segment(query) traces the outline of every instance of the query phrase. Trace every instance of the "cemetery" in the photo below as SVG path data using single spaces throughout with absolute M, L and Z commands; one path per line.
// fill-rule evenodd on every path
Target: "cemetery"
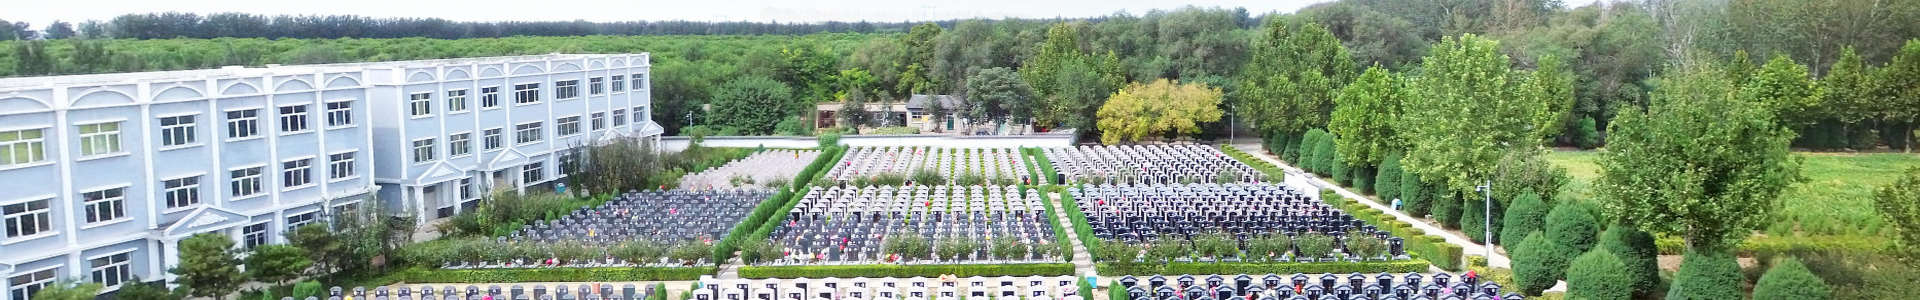
M 1220 183 L 1236 182 L 1247 183 L 1268 181 L 1267 175 L 1251 166 L 1229 157 L 1219 149 L 1207 146 L 1206 145 L 1160 145 L 1086 146 L 1063 148 L 1046 148 L 1042 150 L 1062 177 L 1054 181 L 1065 183 L 1086 184 L 1126 184 L 1159 185 L 1182 183 L 1209 182 Z
M 1242 184 L 1209 184 L 1142 186 L 1090 186 L 1067 189 L 1081 209 L 1097 237 L 1135 244 L 1172 240 L 1197 243 L 1212 236 L 1224 236 L 1232 248 L 1225 251 L 1202 250 L 1201 261 L 1252 262 L 1380 261 L 1409 259 L 1402 244 L 1403 240 L 1328 205 L 1293 187 L 1266 183 Z M 1181 257 L 1175 261 L 1188 262 L 1189 258 Z M 1333 258 L 1337 252 L 1344 258 Z
M 778 149 L 760 152 L 738 160 L 733 161 L 723 166 L 682 177 L 679 186 L 694 189 L 731 188 L 745 188 L 759 186 L 775 188 L 791 181 L 795 175 L 821 155 L 821 150 L 793 150 Z
M 785 257 L 774 261 L 771 265 L 904 263 L 927 264 L 984 264 L 1061 262 L 1060 251 L 1037 190 L 1022 190 L 1013 186 L 935 186 L 919 185 L 903 187 L 884 186 L 863 188 L 813 187 L 789 214 L 788 222 L 775 230 L 772 237 L 785 251 Z
M 441 269 L 477 269 L 571 267 L 669 267 L 710 265 L 707 254 L 676 257 L 668 252 L 712 242 L 725 237 L 762 201 L 773 193 L 766 189 L 689 190 L 671 190 L 631 191 L 617 195 L 598 207 L 583 207 L 554 219 L 534 221 L 504 236 L 464 243 L 452 243 L 443 248 L 428 247 L 415 249 L 411 259 L 436 261 Z
M 1016 148 L 946 148 L 924 147 L 852 147 L 839 162 L 827 171 L 826 177 L 840 183 L 851 183 L 859 180 L 880 177 L 890 177 L 914 181 L 913 184 L 932 185 L 946 184 L 973 185 L 989 182 L 1000 185 L 1010 185 L 1031 182 L 1032 177 L 1026 161 Z M 938 182 L 917 182 L 930 179 Z M 885 185 L 893 183 L 879 183 Z
M 1295 300 L 1334 299 L 1361 300 L 1513 300 L 1524 299 L 1520 294 L 1508 292 L 1503 294 L 1500 284 L 1470 276 L 1459 276 L 1443 272 L 1430 274 L 1417 273 L 1337 274 L 1294 274 L 1287 276 L 1276 274 L 1205 275 L 1153 276 L 1144 277 L 1126 276 L 1120 277 L 1111 288 L 1112 300 L 1201 300 L 1224 299 Z

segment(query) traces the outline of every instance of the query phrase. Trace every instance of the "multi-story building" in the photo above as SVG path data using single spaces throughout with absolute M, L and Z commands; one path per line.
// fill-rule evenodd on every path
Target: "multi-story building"
M 153 279 L 172 278 L 165 270 L 177 264 L 177 241 L 195 234 L 213 232 L 231 236 L 241 248 L 283 242 L 282 232 L 361 205 L 382 205 L 429 220 L 448 216 L 474 204 L 482 189 L 541 189 L 565 176 L 559 166 L 563 148 L 626 137 L 656 137 L 662 130 L 648 118 L 648 55 L 552 55 L 248 68 L 0 79 L 0 262 L 2 298 L 21 299 L 59 279 L 104 283 L 112 292 L 133 277 Z

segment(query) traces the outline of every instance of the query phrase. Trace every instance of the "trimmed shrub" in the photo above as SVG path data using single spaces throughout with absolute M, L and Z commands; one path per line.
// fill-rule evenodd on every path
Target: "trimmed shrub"
M 1588 206 L 1574 203 L 1561 203 L 1552 209 L 1545 220 L 1547 239 L 1565 247 L 1568 252 L 1562 253 L 1565 257 L 1571 257 L 1590 250 L 1597 244 L 1600 231 L 1598 221 L 1593 218 L 1594 214 Z
M 415 283 L 463 283 L 480 282 L 503 283 L 538 282 L 564 282 L 577 281 L 583 278 L 610 281 L 696 280 L 702 275 L 713 275 L 718 268 L 711 266 L 666 268 L 648 267 L 561 268 L 486 269 L 467 269 L 455 270 L 414 268 L 396 272 L 394 278 L 402 282 Z
M 1316 129 L 1306 132 L 1303 136 L 1300 143 L 1297 147 L 1299 154 L 1296 160 L 1291 161 L 1300 168 L 1310 172 L 1317 173 L 1318 149 L 1319 140 L 1323 138 L 1322 133 Z
M 1072 275 L 1075 267 L 1069 263 L 1046 263 L 1044 264 L 997 264 L 989 265 L 967 264 L 919 265 L 850 265 L 762 267 L 746 266 L 740 267 L 738 273 L 741 278 L 790 278 L 809 277 L 813 278 L 832 277 L 891 277 L 902 278 L 919 276 L 924 277 L 937 277 L 947 274 L 963 277 L 974 276 L 1043 276 Z
M 1545 231 L 1544 221 L 1550 207 L 1545 204 L 1537 194 L 1532 192 L 1527 192 L 1511 201 L 1512 205 L 1508 207 L 1503 218 L 1504 226 L 1499 234 L 1498 242 L 1511 250 L 1525 234 L 1537 231 Z
M 298 282 L 294 285 L 290 295 L 296 299 L 305 299 L 308 297 L 320 297 L 328 295 L 326 290 L 319 282 L 311 280 Z
M 1485 239 L 1487 235 L 1485 220 L 1485 201 L 1476 192 L 1474 196 L 1463 199 L 1460 221 L 1460 226 L 1462 233 L 1472 241 L 1478 243 L 1486 243 Z
M 1567 272 L 1567 280 L 1568 285 L 1567 298 L 1572 299 L 1601 300 L 1626 300 L 1631 298 L 1634 291 L 1625 266 L 1612 252 L 1602 247 L 1586 253 L 1573 260 Z
M 1795 258 L 1788 258 L 1767 271 L 1758 281 L 1754 289 L 1753 300 L 1823 300 L 1832 299 L 1832 292 L 1829 286 L 1819 277 L 1814 275 L 1805 265 Z
M 1428 188 L 1428 199 L 1434 219 L 1439 222 L 1445 227 L 1451 229 L 1461 229 L 1460 225 L 1462 209 L 1462 201 L 1459 196 L 1460 194 L 1447 189 L 1439 184 L 1431 184 Z
M 1391 203 L 1392 199 L 1401 197 L 1401 184 L 1402 170 L 1400 164 L 1401 157 L 1398 153 L 1388 155 L 1382 163 L 1376 170 L 1372 184 L 1375 188 L 1375 194 L 1382 200 L 1389 204 Z M 1403 206 L 1406 204 L 1403 198 Z
M 1411 172 L 1404 172 L 1403 168 L 1402 176 L 1400 180 L 1401 185 L 1400 196 L 1403 200 L 1403 206 L 1402 210 L 1415 217 L 1422 217 L 1431 213 L 1431 185 L 1425 184 L 1418 175 Z
M 1527 295 L 1537 296 L 1544 290 L 1553 286 L 1566 270 L 1567 256 L 1559 256 L 1558 246 L 1547 239 L 1542 232 L 1532 232 L 1523 240 L 1518 248 L 1510 251 L 1517 286 L 1513 288 Z
M 1600 141 L 1596 121 L 1590 116 L 1586 116 L 1578 121 L 1577 128 L 1573 133 L 1572 142 L 1575 146 L 1581 149 L 1592 149 L 1598 147 Z
M 1684 256 L 1678 272 L 1674 276 L 1673 282 L 1665 299 L 1674 300 L 1740 300 L 1745 298 L 1742 285 L 1744 277 L 1739 266 L 1734 257 L 1726 253 L 1710 253 L 1690 252 Z
M 1335 167 L 1338 163 L 1338 157 L 1337 149 L 1335 145 L 1336 136 L 1321 130 L 1321 138 L 1316 140 L 1315 153 L 1317 171 L 1316 173 L 1322 176 L 1330 176 L 1335 171 Z
M 1346 163 L 1341 161 L 1337 157 L 1337 148 L 1334 155 L 1330 155 L 1335 157 L 1326 162 L 1330 167 L 1330 171 L 1333 181 L 1344 186 L 1353 186 L 1352 179 L 1352 170 L 1353 168 Z
M 1637 298 L 1651 298 L 1660 283 L 1655 238 L 1650 234 L 1632 227 L 1620 225 L 1614 225 L 1602 234 L 1599 247 L 1611 251 L 1625 266 L 1626 273 Z
M 1283 160 L 1297 164 L 1299 160 L 1304 154 L 1302 145 L 1305 145 L 1304 134 L 1296 133 L 1283 133 L 1282 135 L 1286 142 L 1286 147 L 1282 156 Z
M 1351 184 L 1359 193 L 1368 194 L 1375 194 L 1373 185 L 1375 169 L 1370 167 L 1361 166 L 1350 168 L 1351 175 L 1350 176 Z
M 828 133 L 824 134 L 817 135 L 817 141 L 819 149 L 824 149 L 836 147 L 839 145 L 842 135 L 838 133 Z

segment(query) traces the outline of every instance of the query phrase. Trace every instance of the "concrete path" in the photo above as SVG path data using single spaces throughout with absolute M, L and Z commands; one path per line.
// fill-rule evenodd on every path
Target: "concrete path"
M 1299 183 L 1309 186 L 1325 189 L 1331 189 L 1343 196 L 1350 198 L 1357 199 L 1362 203 L 1393 216 L 1400 221 L 1406 222 L 1428 234 L 1443 237 L 1446 241 L 1463 247 L 1463 252 L 1467 255 L 1479 255 L 1488 257 L 1488 266 L 1496 268 L 1511 268 L 1511 262 L 1509 258 L 1498 253 L 1490 253 L 1486 246 L 1475 243 L 1468 239 L 1386 206 L 1360 194 L 1350 191 L 1338 185 L 1316 177 L 1310 173 L 1289 165 L 1266 153 L 1259 144 L 1231 144 L 1234 148 L 1282 168 L 1286 174 L 1286 181 L 1290 183 Z
M 1068 212 L 1059 193 L 1048 193 L 1048 200 L 1046 204 L 1052 207 L 1057 214 L 1058 220 L 1071 242 L 1074 255 L 1072 262 L 1076 268 L 1073 275 L 1082 279 L 1086 276 L 1097 276 L 1095 265 L 1091 260 L 1091 255 L 1073 228 L 1075 223 L 1067 216 L 1072 212 Z M 1081 295 L 1085 298 L 1098 300 L 1106 297 L 1104 292 L 1105 285 L 1097 287 L 1093 295 Z M 1095 281 L 1105 284 L 1104 279 Z

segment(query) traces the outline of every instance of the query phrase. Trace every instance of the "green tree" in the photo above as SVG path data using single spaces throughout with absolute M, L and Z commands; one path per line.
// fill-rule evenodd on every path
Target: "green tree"
M 1656 242 L 1652 235 L 1631 227 L 1615 224 L 1602 234 L 1599 248 L 1606 249 L 1613 252 L 1617 259 L 1622 261 L 1629 281 L 1636 297 L 1643 298 L 1651 297 L 1661 282 L 1658 266 Z
M 1632 283 L 1629 279 L 1626 265 L 1611 252 L 1603 247 L 1586 252 L 1573 260 L 1567 272 L 1567 299 L 1617 300 L 1631 299 L 1634 293 Z
M 1463 194 L 1452 190 L 1446 189 L 1445 185 L 1437 183 L 1429 183 L 1427 188 L 1430 196 L 1423 199 L 1427 202 L 1434 220 L 1449 229 L 1462 229 L 1462 224 L 1465 201 Z
M 104 289 L 104 285 L 99 283 L 84 283 L 73 281 L 62 280 L 51 284 L 31 294 L 31 299 L 38 300 L 88 300 L 95 299 L 98 294 Z
M 1582 149 L 1591 149 L 1599 147 L 1600 141 L 1595 119 L 1589 116 L 1583 116 L 1577 123 L 1572 141 L 1575 147 Z
M 1401 189 L 1401 183 L 1402 171 L 1399 163 L 1401 155 L 1397 151 L 1388 153 L 1378 169 L 1373 184 L 1380 199 L 1390 201 L 1397 198 L 1402 198 Z M 1402 204 L 1406 205 L 1403 199 Z
M 1790 129 L 1801 128 L 1812 125 L 1820 116 L 1816 113 L 1822 104 L 1821 88 L 1809 75 L 1808 68 L 1783 55 L 1779 55 L 1773 58 L 1753 74 L 1741 88 L 1742 97 L 1762 106 L 1773 115 L 1775 122 Z
M 967 79 L 966 88 L 967 92 L 963 102 L 966 108 L 961 110 L 964 116 L 974 125 L 1004 122 L 1023 122 L 1032 116 L 1032 106 L 1034 99 L 1034 90 L 1014 72 L 1005 68 L 993 68 L 980 71 Z
M 1524 81 L 1514 90 L 1524 103 L 1535 107 L 1515 112 L 1519 121 L 1533 129 L 1531 136 L 1537 138 L 1551 137 L 1560 135 L 1564 127 L 1559 125 L 1568 123 L 1571 113 L 1571 108 L 1575 101 L 1573 86 L 1575 77 L 1562 58 L 1554 55 L 1548 55 L 1537 59 L 1537 69 L 1525 73 Z
M 1794 133 L 1774 124 L 1771 113 L 1740 97 L 1725 76 L 1710 70 L 1693 69 L 1667 73 L 1646 112 L 1627 110 L 1611 125 L 1609 148 L 1599 163 L 1602 170 L 1597 188 L 1609 216 L 1656 234 L 1671 234 L 1683 237 L 1689 250 L 1718 249 L 1745 237 L 1765 222 L 1778 206 L 1777 197 L 1785 187 L 1800 180 L 1801 159 L 1793 156 L 1786 147 Z
M 1335 135 L 1321 131 L 1320 138 L 1316 140 L 1314 161 L 1309 162 L 1315 166 L 1315 173 L 1322 176 L 1330 177 L 1336 170 L 1336 165 L 1339 164 L 1339 154 L 1335 146 L 1338 138 Z M 1318 128 L 1313 130 L 1320 131 Z
M 1224 113 L 1219 108 L 1224 93 L 1219 89 L 1196 83 L 1177 83 L 1163 78 L 1149 83 L 1134 83 L 1115 93 L 1098 112 L 1102 143 L 1112 144 L 1124 141 L 1139 141 L 1154 137 L 1170 137 L 1189 136 L 1199 133 L 1201 123 L 1218 122 Z
M 1753 300 L 1825 300 L 1833 298 L 1831 289 L 1826 282 L 1809 270 L 1805 265 L 1795 258 L 1788 258 L 1766 271 L 1757 282 L 1753 291 Z
M 1323 133 L 1316 129 L 1305 131 L 1296 146 L 1297 150 L 1298 156 L 1294 163 L 1300 168 L 1310 172 L 1316 172 L 1315 162 L 1318 161 L 1316 152 L 1319 144 L 1319 140 L 1325 137 Z
M 313 263 L 308 257 L 309 253 L 305 250 L 292 245 L 285 244 L 259 245 L 245 260 L 247 277 L 257 281 L 278 284 L 284 284 L 288 281 L 299 277 L 301 273 L 308 269 Z
M 307 274 L 316 276 L 331 273 L 333 268 L 338 265 L 340 256 L 336 254 L 343 250 L 344 245 L 325 223 L 312 223 L 300 226 L 284 234 L 289 244 L 299 249 L 305 250 L 308 258 L 312 265 Z
M 1890 184 L 1879 188 L 1875 193 L 1875 203 L 1877 210 L 1894 232 L 1895 252 L 1909 259 L 1920 259 L 1920 167 L 1909 168 L 1901 178 Z
M 1678 272 L 1673 275 L 1673 281 L 1665 299 L 1678 300 L 1744 300 L 1743 282 L 1744 276 L 1736 260 L 1730 254 L 1715 252 L 1690 252 L 1683 256 Z
M 1884 102 L 1876 107 L 1886 108 L 1885 117 L 1892 122 L 1904 122 L 1908 125 L 1900 136 L 1904 138 L 1905 152 L 1912 152 L 1913 138 L 1916 134 L 1914 124 L 1920 122 L 1920 39 L 1910 39 L 1892 60 L 1877 73 L 1875 85 L 1878 91 L 1876 99 Z
M 1598 243 L 1600 231 L 1600 225 L 1595 218 L 1595 214 L 1586 204 L 1562 202 L 1555 205 L 1547 215 L 1545 221 L 1547 238 L 1562 247 L 1564 252 L 1557 254 L 1566 257 L 1573 257 L 1590 250 Z
M 1851 136 L 1856 133 L 1851 129 L 1865 121 L 1878 119 L 1878 115 L 1885 111 L 1874 103 L 1872 73 L 1876 71 L 1866 64 L 1850 45 L 1842 49 L 1840 59 L 1828 69 L 1826 76 L 1819 83 L 1825 99 L 1820 100 L 1819 115 L 1839 122 L 1841 126 L 1839 131 L 1841 140 L 1851 141 L 1859 138 Z M 1879 138 L 1868 133 L 1867 139 Z
M 1238 101 L 1259 123 L 1256 127 L 1265 132 L 1282 132 L 1301 133 L 1313 128 L 1325 128 L 1335 107 L 1333 101 L 1343 86 L 1355 77 L 1356 67 L 1344 46 L 1325 26 L 1313 23 L 1291 24 L 1282 18 L 1270 18 L 1259 31 L 1253 45 L 1251 58 L 1242 69 L 1239 79 Z
M 1401 187 L 1400 196 L 1403 200 L 1403 210 L 1416 217 L 1426 215 L 1431 213 L 1431 206 L 1435 196 L 1435 192 L 1433 188 L 1433 184 L 1423 182 L 1420 176 L 1414 173 L 1403 171 L 1400 181 Z
M 1545 230 L 1545 220 L 1551 209 L 1537 194 L 1529 192 L 1512 200 L 1512 205 L 1508 207 L 1503 217 L 1503 226 L 1497 240 L 1511 249 L 1515 247 L 1524 234 Z
M 731 80 L 714 93 L 710 123 L 724 127 L 740 129 L 744 134 L 770 134 L 774 126 L 783 118 L 789 117 L 791 111 L 798 106 L 792 89 L 780 82 L 761 77 L 750 77 Z
M 1563 276 L 1570 257 L 1561 256 L 1557 245 L 1548 240 L 1543 233 L 1537 231 L 1529 234 L 1526 238 L 1522 240 L 1518 247 L 1510 250 L 1514 271 L 1514 279 L 1517 286 L 1512 288 L 1526 295 L 1539 295 L 1542 291 L 1555 285 L 1558 279 Z
M 1469 34 L 1456 39 L 1449 37 L 1433 47 L 1423 64 L 1423 74 L 1409 81 L 1411 93 L 1405 102 L 1404 115 L 1395 128 L 1411 148 L 1401 164 L 1404 170 L 1424 176 L 1449 191 L 1465 193 L 1492 177 L 1497 163 L 1509 149 L 1537 147 L 1548 130 L 1543 128 L 1561 125 L 1554 107 L 1565 107 L 1557 102 L 1567 101 L 1555 93 L 1565 81 L 1555 76 L 1542 75 L 1525 78 L 1508 69 L 1508 58 L 1498 52 L 1498 42 Z
M 113 298 L 127 300 L 181 300 L 187 297 L 186 289 L 179 289 L 171 290 L 166 287 L 164 283 L 148 283 L 137 277 L 129 279 L 115 294 Z M 94 299 L 90 294 L 89 297 L 83 299 Z M 318 296 L 323 294 L 316 293 L 311 295 Z M 306 299 L 302 297 L 300 299 Z
M 241 262 L 236 256 L 233 240 L 227 236 L 215 233 L 202 233 L 180 241 L 178 248 L 180 253 L 179 264 L 169 271 L 179 276 L 176 283 L 191 290 L 189 294 L 195 297 L 204 297 L 220 299 L 238 290 L 239 286 L 246 281 L 239 267 Z
M 1376 65 L 1370 68 L 1356 80 L 1342 89 L 1334 100 L 1336 105 L 1327 128 L 1331 132 L 1340 137 L 1336 146 L 1341 154 L 1340 160 L 1349 164 L 1369 166 L 1381 165 L 1388 155 L 1403 149 L 1395 133 L 1393 124 L 1400 115 L 1400 103 L 1403 99 L 1399 76 Z

